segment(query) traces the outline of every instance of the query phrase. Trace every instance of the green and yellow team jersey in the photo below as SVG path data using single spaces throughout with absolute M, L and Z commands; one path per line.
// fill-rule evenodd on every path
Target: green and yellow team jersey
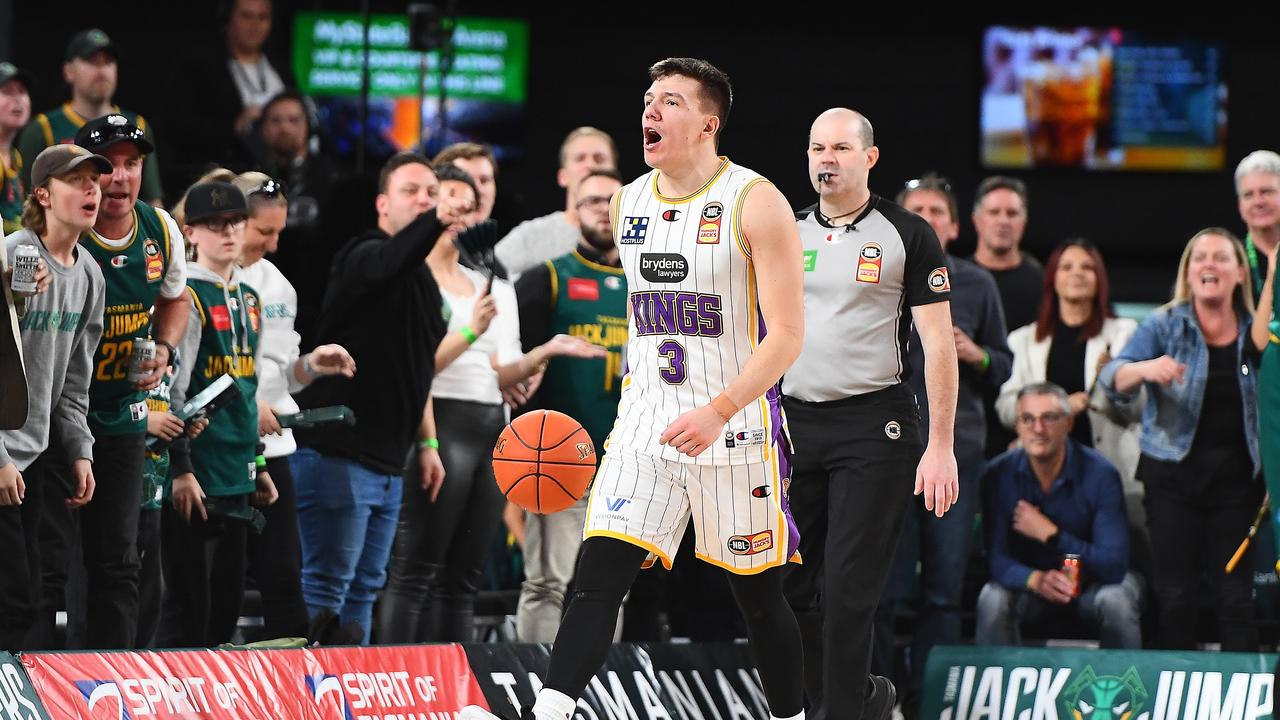
M 145 450 L 144 471 L 144 483 L 141 504 L 143 510 L 160 510 L 164 489 L 167 483 L 170 460 L 168 448 L 156 452 Z M 147 393 L 145 401 L 148 409 L 148 414 L 156 412 L 170 412 L 170 393 L 173 377 L 166 374 L 160 384 Z
M 21 132 L 17 141 L 17 148 L 30 163 L 44 148 L 57 144 L 72 143 L 77 132 L 90 118 L 83 118 L 72 107 L 69 102 L 50 111 L 36 115 Z M 144 159 L 140 199 L 148 202 L 162 200 L 163 194 L 157 160 L 152 154 Z M 122 115 L 141 130 L 153 146 L 157 144 L 150 126 L 141 115 L 113 106 L 113 112 Z M 21 171 L 22 183 L 30 187 L 30 171 L 29 166 Z
M 1273 289 L 1273 313 L 1269 326 L 1269 341 L 1263 352 L 1258 371 L 1258 405 L 1259 427 L 1258 439 L 1265 484 L 1271 494 L 1272 514 L 1276 532 L 1276 543 L 1280 546 L 1280 512 L 1276 511 L 1280 497 L 1280 320 L 1280 306 L 1274 303 L 1280 300 L 1280 283 L 1275 283 Z
M 98 263 L 106 280 L 106 300 L 103 322 L 103 335 L 95 354 L 89 393 L 90 404 L 88 418 L 93 435 L 115 435 L 145 432 L 145 393 L 138 391 L 127 378 L 134 338 L 150 337 L 151 311 L 156 301 L 171 259 L 171 241 L 168 224 L 154 208 L 140 201 L 134 207 L 134 232 L 122 248 L 111 248 L 92 229 L 81 236 L 80 243 Z
M 551 314 L 548 328 L 551 334 L 565 333 L 607 348 L 607 357 L 597 359 L 555 358 L 550 361 L 542 385 L 543 404 L 547 408 L 565 413 L 579 421 L 588 432 L 599 453 L 615 421 L 621 390 L 623 367 L 622 352 L 627 342 L 627 288 L 623 270 L 592 262 L 575 250 L 569 254 L 547 262 L 551 283 Z
M 26 194 L 25 185 L 22 179 L 23 156 L 17 148 L 11 148 L 7 159 L 0 157 L 0 216 L 3 220 L 0 234 L 7 235 L 21 229 L 21 217 Z
M 230 286 L 201 279 L 189 278 L 188 289 L 201 322 L 201 338 L 195 358 L 183 358 L 183 363 L 190 363 L 191 373 L 185 397 L 193 397 L 224 374 L 230 375 L 239 387 L 241 397 L 212 416 L 209 426 L 190 443 L 191 463 L 202 489 L 208 496 L 229 496 L 254 492 L 256 485 L 254 460 L 259 439 L 256 397 L 257 380 L 255 359 L 260 335 L 260 301 L 256 291 L 244 284 Z

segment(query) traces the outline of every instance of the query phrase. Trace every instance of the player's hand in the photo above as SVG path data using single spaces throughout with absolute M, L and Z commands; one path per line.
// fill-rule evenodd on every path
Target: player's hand
M 207 521 L 208 517 L 203 501 L 205 496 L 195 476 L 190 473 L 184 473 L 173 478 L 171 494 L 171 501 L 175 510 L 186 521 L 190 523 L 193 512 L 198 512 L 201 519 Z
M 279 496 L 278 491 L 269 473 L 265 471 L 257 472 L 255 481 L 256 489 L 251 498 L 252 505 L 263 507 L 269 506 L 278 500 Z
M 0 506 L 9 506 L 20 505 L 25 496 L 25 484 L 21 474 L 14 463 L 10 463 L 0 468 Z
M 199 416 L 188 421 L 186 425 L 186 434 L 189 439 L 193 439 L 199 436 L 209 425 L 209 419 L 204 416 Z
M 953 326 L 953 334 L 957 358 L 961 362 L 968 363 L 974 365 L 980 365 L 986 356 L 985 351 L 978 345 L 963 331 L 960 328 Z
M 602 346 L 590 343 L 580 338 L 561 333 L 532 351 L 540 362 L 551 357 L 560 356 L 589 359 L 602 358 L 607 355 L 607 349 Z
M 258 427 L 260 436 L 273 435 L 279 435 L 283 432 L 275 412 L 269 404 L 259 397 L 257 398 L 258 416 Z
M 1186 371 L 1186 365 L 1179 362 L 1167 355 L 1157 358 L 1142 362 L 1142 376 L 1146 381 L 1168 386 L 1174 382 L 1182 382 Z
M 1024 500 L 1019 500 L 1015 506 L 1012 519 L 1012 526 L 1015 531 L 1027 537 L 1043 543 L 1057 531 L 1058 527 L 1034 505 Z
M 928 445 L 925 450 L 917 469 L 914 495 L 923 495 L 925 510 L 932 511 L 938 517 L 942 517 L 959 497 L 958 471 L 954 454 L 949 450 L 935 449 L 933 445 Z
M 154 359 L 142 362 L 139 367 L 146 375 L 135 383 L 135 389 L 145 392 L 157 387 L 161 382 L 168 372 L 170 361 L 169 350 L 166 345 L 156 343 Z
M 76 486 L 74 494 L 65 500 L 66 508 L 73 509 L 81 507 L 91 502 L 96 488 L 96 484 L 92 469 L 92 462 L 85 458 L 78 458 L 72 464 L 72 471 Z
M 1065 574 L 1058 570 L 1041 571 L 1038 578 L 1032 586 L 1032 590 L 1047 600 L 1056 604 L 1066 604 L 1071 602 L 1073 598 L 1073 583 Z
M 528 403 L 533 394 L 527 381 L 518 381 L 505 387 L 501 388 L 503 402 L 511 408 L 516 409 Z
M 147 434 L 155 436 L 167 441 L 171 441 L 180 435 L 184 429 L 184 424 L 178 417 L 168 412 L 158 411 L 152 411 L 147 414 Z
M 483 335 L 489 328 L 492 320 L 497 313 L 496 302 L 492 294 L 487 294 L 477 300 L 473 307 L 470 328 L 477 336 Z
M 443 483 L 445 475 L 445 470 L 437 450 L 429 447 L 425 447 L 418 450 L 419 458 L 419 469 L 422 489 L 427 493 L 429 502 L 435 503 Z
M 337 344 L 326 344 L 314 348 L 308 355 L 308 365 L 315 375 L 325 376 L 340 374 L 348 378 L 353 377 L 356 371 L 356 363 L 346 348 Z
M 682 414 L 665 429 L 659 439 L 660 444 L 668 445 L 676 449 L 682 454 L 692 457 L 698 456 L 720 438 L 725 421 L 713 407 L 706 405 Z

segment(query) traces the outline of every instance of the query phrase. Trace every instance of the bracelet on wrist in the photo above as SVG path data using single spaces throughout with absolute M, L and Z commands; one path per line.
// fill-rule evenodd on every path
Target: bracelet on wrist
M 310 361 L 311 353 L 308 353 L 302 357 L 302 369 L 304 374 L 309 378 L 314 378 L 316 374 Z
M 458 331 L 467 342 L 469 344 L 473 344 L 478 340 L 478 336 L 470 326 L 462 326 Z
M 438 450 L 440 446 L 438 438 L 426 438 L 418 441 L 418 445 L 419 449 L 433 449 Z
M 264 456 L 260 454 L 254 457 L 255 468 L 260 471 L 266 469 L 267 465 L 267 462 Z
M 988 370 L 991 363 L 991 357 L 989 352 L 984 349 L 983 353 L 983 357 L 979 365 L 980 371 L 985 372 Z

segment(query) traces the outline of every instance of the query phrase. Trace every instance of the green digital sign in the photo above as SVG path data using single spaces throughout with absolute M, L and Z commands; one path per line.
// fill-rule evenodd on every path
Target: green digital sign
M 454 34 L 454 63 L 446 78 L 447 95 L 452 98 L 496 102 L 521 103 L 525 100 L 528 57 L 528 24 L 521 20 L 489 18 L 457 18 Z M 303 12 L 295 14 L 294 25 L 293 69 L 300 89 L 309 96 L 352 96 L 360 93 L 365 28 L 359 13 Z M 409 50 L 409 23 L 406 15 L 373 14 L 369 29 L 369 92 L 372 97 L 400 97 L 416 95 L 422 53 Z M 439 53 L 428 51 L 424 87 L 426 95 L 436 95 L 438 86 Z

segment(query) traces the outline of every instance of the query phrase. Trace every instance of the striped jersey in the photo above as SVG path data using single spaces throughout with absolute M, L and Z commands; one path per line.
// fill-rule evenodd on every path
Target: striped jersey
M 679 415 L 709 403 L 739 375 L 765 333 L 758 303 L 755 275 L 749 245 L 740 228 L 744 200 L 753 186 L 767 179 L 722 157 L 719 168 L 701 189 L 685 197 L 666 197 L 658 191 L 659 171 L 654 170 L 620 189 L 612 206 L 613 232 L 627 280 L 629 336 L 618 416 L 606 445 L 609 450 L 625 449 L 673 461 L 702 465 L 737 465 L 769 461 L 782 423 L 777 387 L 747 405 L 726 424 L 723 436 L 694 459 L 658 442 L 662 433 Z

